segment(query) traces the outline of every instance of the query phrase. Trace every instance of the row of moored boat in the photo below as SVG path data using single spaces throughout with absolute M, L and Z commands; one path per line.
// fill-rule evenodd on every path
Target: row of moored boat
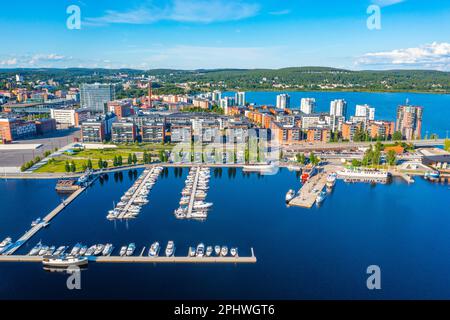
M 179 203 L 180 207 L 173 212 L 178 219 L 184 219 L 205 220 L 208 215 L 208 211 L 213 205 L 213 203 L 209 203 L 204 201 L 207 195 L 209 188 L 210 168 L 192 167 L 185 181 L 185 188 L 181 191 L 182 196 Z
M 148 203 L 148 196 L 160 174 L 163 171 L 163 167 L 155 167 L 153 168 L 144 170 L 143 174 L 138 178 L 130 189 L 121 197 L 120 201 L 114 208 L 108 212 L 107 219 L 111 220 L 120 219 L 131 219 L 135 218 L 140 214 L 142 207 Z
M 114 246 L 111 244 L 99 244 L 93 245 L 89 247 L 82 244 L 78 242 L 74 247 L 62 246 L 58 247 L 54 246 L 47 246 L 39 242 L 36 246 L 32 248 L 28 255 L 33 256 L 62 256 L 67 255 L 76 257 L 77 256 L 110 256 L 114 250 Z

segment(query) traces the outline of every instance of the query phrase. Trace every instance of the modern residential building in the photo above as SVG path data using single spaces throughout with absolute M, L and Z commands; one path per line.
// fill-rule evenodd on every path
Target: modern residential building
M 417 139 L 421 139 L 422 122 L 423 112 L 423 107 L 406 105 L 400 105 L 397 110 L 397 118 L 395 131 L 401 132 L 404 139 L 410 140 Z
M 366 104 L 364 105 L 356 105 L 355 117 L 363 117 L 367 119 L 372 121 L 375 120 L 375 108 L 372 107 Z
M 56 123 L 73 127 L 80 127 L 81 123 L 87 120 L 90 116 L 90 112 L 85 109 L 75 109 L 70 108 L 66 109 L 50 109 L 50 115 L 52 119 L 55 119 Z
M 123 121 L 116 122 L 112 124 L 111 133 L 111 139 L 113 143 L 131 143 L 135 141 L 136 141 L 137 136 L 137 132 L 136 125 L 131 121 L 127 121 L 121 120 Z
M 316 100 L 313 98 L 302 98 L 301 101 L 300 111 L 304 113 L 305 114 L 311 114 L 315 112 Z
M 330 116 L 334 116 L 333 115 L 337 116 L 341 116 L 345 118 L 347 118 L 347 103 L 345 100 L 341 99 L 339 99 L 331 101 L 330 106 Z
M 244 92 L 237 92 L 235 96 L 235 99 L 238 106 L 245 106 L 246 102 L 246 93 Z
M 93 112 L 98 113 L 106 113 L 106 104 L 111 101 L 115 100 L 115 88 L 113 84 L 102 84 L 96 83 L 94 84 L 82 84 L 80 88 L 80 97 L 81 107 Z
M 122 100 L 118 101 L 112 101 L 107 103 L 107 109 L 108 111 L 113 113 L 117 116 L 118 120 L 128 117 L 134 114 L 134 110 L 132 108 L 132 101 L 130 100 Z
M 111 113 L 107 113 L 107 114 L 88 119 L 82 123 L 81 128 L 82 141 L 87 142 L 100 143 L 107 140 L 111 137 L 111 132 L 112 124 L 118 119 L 115 115 Z
M 192 103 L 194 107 L 203 109 L 207 110 L 210 109 L 211 105 L 209 100 L 203 99 L 193 99 L 193 101 Z
M 360 122 L 356 123 L 350 122 L 345 122 L 342 126 L 342 137 L 344 140 L 353 141 L 355 136 L 356 132 L 363 129 L 363 124 Z
M 3 142 L 11 142 L 15 140 L 31 137 L 36 135 L 37 131 L 35 122 L 31 121 L 26 121 L 21 119 L 13 118 L 0 118 L 0 140 Z
M 189 144 L 192 140 L 192 132 L 193 134 L 192 126 L 191 122 L 183 122 L 185 123 L 178 122 L 180 123 L 175 123 L 171 124 L 170 129 L 170 138 L 171 142 L 175 143 L 184 142 L 189 142 Z
M 50 119 L 52 118 L 48 119 L 40 119 L 35 121 L 36 128 L 36 132 L 38 135 L 42 135 L 56 130 L 57 128 L 55 119 Z
M 327 128 L 321 128 L 317 127 L 319 128 L 312 128 L 308 129 L 307 134 L 307 139 L 305 139 L 309 142 L 329 142 L 331 133 L 329 129 Z
M 372 139 L 377 139 L 377 138 L 385 140 L 390 138 L 393 136 L 395 129 L 395 123 L 390 121 L 372 121 L 367 125 L 369 134 Z
M 285 109 L 290 108 L 290 96 L 287 94 L 279 94 L 281 95 L 277 95 L 276 108 L 281 109 Z
M 220 101 L 219 106 L 224 110 L 224 114 L 227 115 L 228 115 L 229 111 L 228 108 L 231 107 L 236 106 L 236 101 L 234 97 L 223 97 L 225 98 L 221 98 Z
M 211 98 L 213 102 L 218 104 L 222 98 L 222 92 L 217 90 L 215 90 L 212 94 Z
M 144 120 L 140 128 L 140 133 L 142 142 L 147 143 L 161 143 L 165 141 L 165 132 L 166 124 L 164 118 L 158 118 L 154 117 L 156 118 Z

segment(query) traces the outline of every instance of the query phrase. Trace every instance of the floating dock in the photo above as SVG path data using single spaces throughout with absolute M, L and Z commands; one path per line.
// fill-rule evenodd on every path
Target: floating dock
M 298 196 L 297 196 L 289 202 L 289 206 L 294 206 L 306 208 L 311 208 L 314 204 L 319 193 L 323 190 L 326 185 L 327 175 L 324 171 L 315 175 L 308 180 L 303 186 L 300 190 Z
M 194 204 L 195 200 L 195 196 L 197 189 L 198 182 L 200 174 L 200 167 L 197 167 L 191 194 L 187 211 L 187 216 L 191 216 L 192 214 Z
M 72 194 L 54 209 L 44 218 L 42 222 L 36 225 L 29 230 L 10 247 L 3 255 L 10 255 L 14 254 L 17 250 L 39 231 L 43 228 L 47 226 L 50 222 L 53 219 L 61 212 L 72 202 L 82 193 L 86 190 L 87 187 L 82 187 L 76 191 Z
M 169 263 L 192 264 L 218 264 L 222 263 L 231 264 L 252 264 L 257 262 L 257 258 L 254 254 L 253 248 L 251 248 L 251 256 L 245 257 L 241 256 L 231 257 L 198 257 L 180 256 L 166 257 L 160 256 L 156 257 L 142 256 L 129 256 L 131 257 L 113 256 L 89 257 L 89 262 L 102 263 L 123 263 L 127 264 L 136 263 Z M 11 255 L 7 256 L 0 256 L 0 262 L 27 262 L 42 263 L 43 257 L 38 256 L 18 255 Z

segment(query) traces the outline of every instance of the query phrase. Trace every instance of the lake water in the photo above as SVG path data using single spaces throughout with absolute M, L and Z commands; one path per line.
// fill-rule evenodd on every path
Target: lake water
M 250 247 L 254 248 L 258 261 L 251 265 L 211 265 L 91 264 L 82 274 L 82 290 L 69 291 L 66 287 L 67 274 L 46 272 L 38 263 L 0 263 L 0 298 L 49 299 L 123 298 L 128 299 L 309 299 L 450 298 L 450 209 L 448 205 L 449 185 L 432 184 L 418 178 L 415 184 L 409 185 L 397 180 L 388 185 L 349 184 L 339 181 L 334 191 L 319 208 L 306 209 L 285 207 L 284 198 L 288 189 L 300 186 L 295 172 L 283 169 L 275 176 L 244 175 L 241 170 L 224 168 L 221 172 L 213 170 L 207 201 L 215 202 L 206 222 L 176 220 L 174 216 L 188 170 L 184 168 L 181 175 L 175 175 L 175 169 L 168 169 L 166 176 L 160 177 L 149 197 L 150 202 L 135 221 L 123 222 L 109 222 L 105 214 L 138 177 L 125 171 L 121 174 L 109 174 L 109 180 L 102 182 L 98 181 L 55 218 L 49 227 L 40 231 L 18 253 L 27 253 L 39 240 L 48 245 L 73 245 L 79 241 L 87 245 L 111 242 L 117 247 L 132 242 L 136 242 L 139 250 L 157 240 L 165 246 L 168 240 L 176 241 L 176 255 L 186 255 L 188 247 L 203 242 L 207 245 L 223 244 L 239 247 L 240 255 L 250 255 Z M 0 238 L 21 236 L 35 217 L 44 216 L 62 200 L 54 191 L 55 180 L 0 180 Z M 366 287 L 366 270 L 369 265 L 380 265 L 382 291 L 369 291 Z
M 301 98 L 316 98 L 317 112 L 329 112 L 331 101 L 337 99 L 345 99 L 348 104 L 348 116 L 354 115 L 357 104 L 368 104 L 376 108 L 375 119 L 395 121 L 397 106 L 405 103 L 408 98 L 410 105 L 418 105 L 424 107 L 423 125 L 423 135 L 435 133 L 442 137 L 446 137 L 448 129 L 450 134 L 450 94 L 443 95 L 412 93 L 376 93 L 354 92 L 287 92 L 291 97 L 291 107 L 299 108 Z M 262 105 L 266 104 L 271 105 L 276 105 L 276 96 L 284 92 L 247 92 L 246 97 L 247 102 Z M 235 93 L 227 92 L 226 97 Z

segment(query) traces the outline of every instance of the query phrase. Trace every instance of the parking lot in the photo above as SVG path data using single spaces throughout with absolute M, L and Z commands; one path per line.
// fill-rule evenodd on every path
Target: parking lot
M 29 148 L 25 150 L 0 150 L 0 167 L 20 167 L 24 163 L 33 159 L 37 156 L 43 156 L 44 152 L 49 150 L 51 151 L 56 148 L 60 148 L 75 141 L 73 140 L 80 137 L 80 129 L 65 129 L 63 130 L 59 130 L 46 135 L 36 137 L 31 139 L 14 141 L 14 144 L 39 144 L 43 145 L 36 149 Z

